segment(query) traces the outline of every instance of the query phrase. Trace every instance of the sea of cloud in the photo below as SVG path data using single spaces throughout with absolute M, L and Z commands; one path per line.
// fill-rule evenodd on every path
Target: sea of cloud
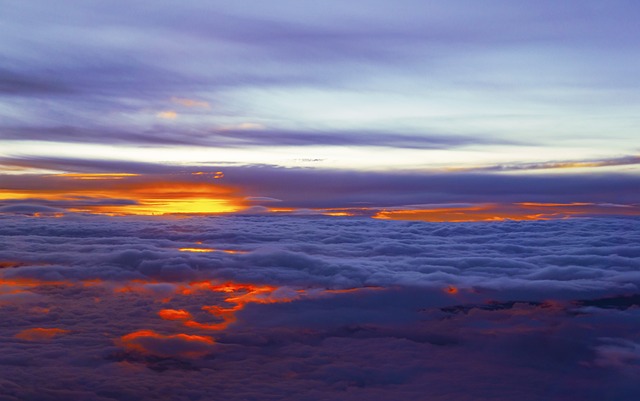
M 56 218 L 7 213 L 0 217 L 0 398 L 6 400 L 372 400 L 421 399 L 444 400 L 637 400 L 640 396 L 637 381 L 640 374 L 640 219 L 630 218 L 599 218 L 546 221 L 478 223 L 431 223 L 317 216 L 117 217 L 71 214 Z

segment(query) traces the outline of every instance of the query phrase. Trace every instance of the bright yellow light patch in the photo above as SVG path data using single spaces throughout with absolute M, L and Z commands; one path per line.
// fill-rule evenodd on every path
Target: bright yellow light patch
M 179 248 L 179 251 L 184 252 L 203 253 L 218 252 L 222 252 L 230 254 L 242 254 L 249 253 L 246 251 L 228 249 L 224 249 L 204 248 L 200 248 L 186 247 L 184 248 Z
M 57 175 L 40 176 L 39 187 L 49 189 L 25 189 L 21 188 L 0 190 L 0 200 L 40 199 L 57 202 L 69 211 L 115 215 L 135 214 L 140 215 L 185 214 L 211 214 L 237 212 L 245 208 L 244 196 L 236 195 L 237 191 L 235 188 L 194 177 L 189 174 L 178 178 L 170 176 L 171 180 L 165 180 L 163 176 L 145 176 L 134 174 L 59 174 Z M 222 172 L 214 172 L 213 179 L 221 176 Z
M 215 250 L 216 249 L 208 248 L 179 248 L 179 251 L 184 252 L 204 253 L 214 252 Z

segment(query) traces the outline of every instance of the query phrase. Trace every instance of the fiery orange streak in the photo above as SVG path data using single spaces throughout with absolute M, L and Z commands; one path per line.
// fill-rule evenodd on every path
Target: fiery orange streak
M 216 251 L 214 250 L 216 249 L 208 248 L 179 248 L 179 251 L 184 252 L 203 253 L 208 253 Z
M 294 298 L 274 298 L 270 296 L 279 288 L 272 286 L 264 285 L 240 284 L 228 282 L 221 284 L 215 284 L 209 281 L 193 282 L 179 290 L 182 295 L 190 295 L 199 291 L 208 291 L 224 293 L 229 295 L 223 301 L 234 306 L 226 308 L 215 305 L 206 305 L 201 308 L 223 321 L 222 322 L 212 323 L 204 323 L 198 322 L 192 319 L 184 320 L 183 324 L 188 327 L 209 330 L 213 330 L 217 331 L 226 329 L 229 325 L 237 320 L 235 314 L 242 309 L 249 303 L 260 303 L 265 304 L 269 303 L 290 302 Z M 247 291 L 243 294 L 238 294 L 239 291 Z
M 187 311 L 183 310 L 167 309 L 163 309 L 158 312 L 159 316 L 165 320 L 185 320 L 192 319 L 191 314 Z
M 120 339 L 119 344 L 128 350 L 143 353 L 149 353 L 148 344 L 149 340 L 172 342 L 175 341 L 186 343 L 192 343 L 201 347 L 200 349 L 191 350 L 187 350 L 177 353 L 183 356 L 190 357 L 197 357 L 209 352 L 209 346 L 214 345 L 215 341 L 212 337 L 206 336 L 182 334 L 164 335 L 157 333 L 151 330 L 141 330 L 124 335 Z M 162 352 L 159 354 L 168 356 L 168 353 Z
M 171 335 L 167 336 L 159 334 L 151 330 L 140 330 L 135 332 L 129 333 L 121 338 L 126 341 L 131 340 L 142 337 L 167 338 L 176 338 L 183 339 L 189 341 L 201 341 L 209 344 L 213 344 L 214 342 L 212 338 L 208 336 L 190 335 L 185 334 L 181 334 Z
M 32 287 L 49 286 L 72 286 L 74 282 L 68 281 L 51 281 L 41 280 L 30 278 L 18 278 L 10 279 L 0 278 L 0 286 L 26 287 L 28 288 Z
M 200 308 L 221 321 L 206 323 L 196 321 L 190 312 L 182 309 L 162 309 L 157 313 L 162 320 L 179 321 L 183 326 L 202 330 L 219 331 L 227 329 L 230 324 L 237 321 L 237 313 L 251 303 L 262 304 L 287 303 L 312 294 L 332 294 L 349 293 L 365 289 L 380 289 L 380 287 L 373 287 L 333 290 L 329 289 L 310 292 L 304 289 L 292 290 L 287 294 L 273 294 L 282 288 L 276 286 L 229 282 L 217 283 L 210 281 L 197 281 L 186 283 L 174 283 L 158 292 L 154 291 L 154 285 L 165 284 L 169 283 L 152 280 L 137 279 L 122 283 L 109 282 L 98 278 L 76 281 L 47 281 L 25 278 L 0 279 L 0 291 L 3 286 L 12 287 L 13 292 L 20 292 L 23 287 L 29 288 L 43 286 L 71 286 L 94 287 L 104 286 L 117 294 L 127 294 L 132 293 L 149 295 L 160 294 L 165 295 L 162 291 L 169 291 L 169 296 L 165 296 L 162 302 L 168 302 L 176 295 L 190 296 L 200 292 L 215 292 L 224 294 L 223 301 L 231 306 L 226 307 L 215 305 L 205 305 Z M 140 330 L 121 337 L 121 342 L 124 347 L 132 350 L 145 351 L 144 345 L 136 342 L 137 338 L 150 338 L 166 340 L 175 339 L 189 341 L 199 341 L 213 344 L 213 338 L 205 336 L 192 336 L 185 334 L 180 334 L 169 336 L 164 336 L 149 330 Z M 33 328 L 17 334 L 16 338 L 32 341 L 48 340 L 58 335 L 66 334 L 68 331 L 60 329 Z
M 616 205 L 619 207 L 611 207 L 590 203 L 546 203 L 524 202 L 512 204 L 486 204 L 473 206 L 445 208 L 402 210 L 383 210 L 375 214 L 372 218 L 396 220 L 413 220 L 435 222 L 462 222 L 485 221 L 521 220 L 538 220 L 565 219 L 577 216 L 589 214 L 634 215 L 640 215 L 640 209 L 634 205 Z
M 378 219 L 401 220 L 417 220 L 435 222 L 459 222 L 482 221 L 500 221 L 508 219 L 515 220 L 537 220 L 542 218 L 515 212 L 511 210 L 502 210 L 496 205 L 481 205 L 468 207 L 427 209 L 405 210 L 384 210 L 377 213 L 372 217 Z

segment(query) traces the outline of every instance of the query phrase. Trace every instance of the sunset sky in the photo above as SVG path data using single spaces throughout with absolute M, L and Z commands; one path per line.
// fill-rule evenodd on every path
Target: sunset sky
M 640 8 L 634 1 L 543 1 L 429 2 L 404 0 L 391 4 L 381 1 L 265 2 L 184 1 L 180 2 L 64 1 L 52 8 L 48 1 L 3 1 L 0 71 L 0 162 L 3 204 L 35 204 L 64 209 L 119 213 L 207 213 L 339 208 L 362 210 L 373 216 L 383 208 L 422 210 L 478 207 L 492 209 L 492 217 L 583 214 L 637 214 L 640 157 L 639 112 L 640 27 L 635 23 Z M 524 202 L 583 206 L 524 210 L 516 204 Z
M 640 119 L 640 2 L 633 0 L 267 0 L 0 0 L 0 401 L 141 401 L 278 400 L 637 401 L 640 370 Z

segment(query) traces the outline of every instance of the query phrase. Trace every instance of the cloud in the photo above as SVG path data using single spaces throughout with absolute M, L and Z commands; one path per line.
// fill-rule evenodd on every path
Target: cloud
M 0 213 L 10 213 L 30 215 L 39 214 L 53 214 L 60 213 L 64 211 L 64 209 L 47 206 L 39 204 L 32 204 L 17 203 L 4 206 L 0 206 Z
M 194 358 L 202 356 L 212 352 L 214 342 L 212 338 L 207 336 L 202 336 L 182 334 L 168 335 L 162 335 L 150 330 L 141 330 L 123 336 L 120 341 L 127 350 L 165 357 L 173 357 L 177 356 L 190 358 Z
M 64 329 L 56 328 L 33 328 L 27 329 L 21 331 L 15 335 L 15 338 L 26 341 L 36 342 L 41 341 L 49 341 L 56 337 L 69 333 L 69 331 Z
M 226 148 L 295 146 L 301 147 L 315 146 L 385 147 L 411 149 L 449 149 L 470 146 L 482 146 L 518 144 L 518 141 L 465 135 L 451 135 L 427 132 L 408 133 L 379 130 L 308 130 L 270 129 L 244 124 L 239 126 L 215 128 L 153 126 L 141 129 L 137 128 L 62 126 L 1 127 L 0 139 L 11 140 L 29 140 L 53 142 L 79 143 L 153 145 L 160 146 L 168 145 L 199 146 Z M 176 111 L 167 110 L 155 113 L 160 120 L 175 120 L 179 115 Z
M 206 187 L 226 200 L 229 196 L 236 204 L 283 208 L 318 209 L 345 208 L 344 212 L 359 213 L 357 209 L 373 209 L 367 214 L 371 216 L 382 209 L 389 211 L 418 210 L 452 207 L 458 209 L 464 204 L 469 208 L 492 208 L 525 212 L 529 214 L 565 214 L 578 211 L 588 215 L 603 214 L 630 214 L 639 202 L 636 189 L 640 183 L 637 175 L 615 173 L 550 175 L 546 174 L 510 175 L 485 172 L 370 172 L 308 168 L 285 168 L 269 165 L 171 165 L 122 161 L 100 161 L 44 157 L 14 158 L 0 158 L 0 164 L 11 167 L 72 171 L 79 174 L 128 173 L 140 176 L 104 176 L 102 180 L 79 180 L 80 176 L 14 175 L 2 175 L 5 191 L 23 194 L 19 201 L 6 196 L 8 202 L 26 203 L 25 197 L 37 198 L 41 190 L 58 191 L 88 195 L 87 191 L 111 190 L 110 199 L 135 202 L 140 195 L 152 190 L 155 185 L 160 185 L 162 191 L 167 192 L 169 183 L 188 188 L 193 196 Z M 49 207 L 65 207 L 47 201 Z M 77 199 L 67 199 L 67 203 L 82 202 Z M 96 203 L 103 198 L 94 194 Z M 215 180 L 209 179 L 212 175 L 222 177 Z M 192 175 L 195 171 L 209 174 Z M 278 199 L 277 205 L 269 199 Z
M 0 271 L 0 290 L 9 295 L 17 290 L 36 295 L 26 303 L 8 296 L 0 305 L 5 323 L 0 328 L 0 372 L 12 372 L 0 383 L 3 393 L 18 399 L 87 399 L 91 400 L 206 399 L 213 393 L 232 401 L 254 397 L 293 400 L 312 396 L 318 399 L 393 399 L 409 397 L 504 400 L 516 394 L 524 400 L 548 399 L 548 390 L 535 383 L 561 377 L 553 394 L 572 394 L 589 401 L 608 399 L 632 400 L 637 397 L 635 337 L 638 316 L 637 297 L 640 287 L 637 219 L 598 218 L 552 221 L 477 223 L 430 223 L 319 216 L 238 216 L 190 218 L 122 217 L 70 214 L 60 218 L 34 218 L 6 213 L 0 217 L 0 260 L 20 261 Z M 15 337 L 17 333 L 41 333 L 44 327 L 70 331 L 64 335 L 42 335 L 32 342 Z M 206 252 L 180 252 L 185 247 L 244 250 L 248 253 Z
M 455 171 L 474 171 L 478 172 L 493 171 L 507 171 L 530 170 L 566 169 L 589 168 L 595 168 L 617 166 L 627 166 L 640 164 L 640 156 L 631 155 L 614 158 L 591 160 L 553 161 L 534 163 L 515 163 L 481 167 L 474 167 L 451 169 Z
M 603 344 L 599 345 L 595 348 L 598 356 L 594 362 L 598 366 L 618 368 L 622 370 L 632 369 L 636 371 L 640 371 L 640 344 L 625 339 L 607 338 L 602 339 Z
M 43 96 L 41 95 L 57 96 L 71 93 L 71 88 L 65 85 L 59 83 L 49 77 L 35 77 L 18 73 L 5 69 L 0 69 L 0 94 L 4 96 Z

